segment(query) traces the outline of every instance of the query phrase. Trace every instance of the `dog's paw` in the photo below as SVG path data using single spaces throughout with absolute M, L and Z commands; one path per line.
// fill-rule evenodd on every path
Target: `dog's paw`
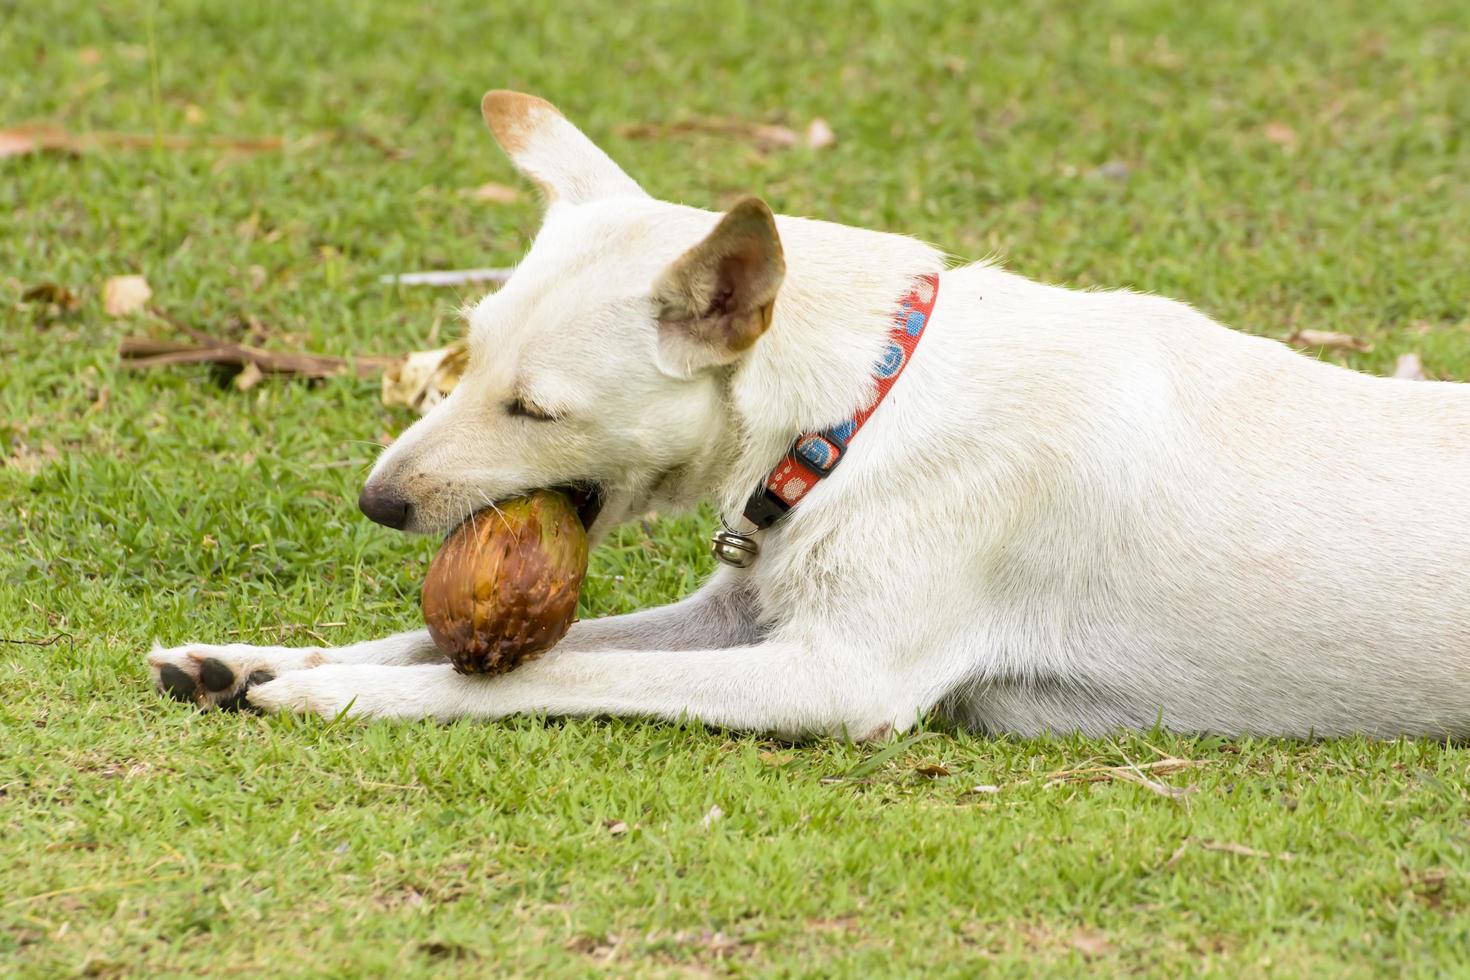
M 369 708 L 372 697 L 361 698 L 359 682 L 373 673 L 373 668 L 353 665 L 328 665 L 315 670 L 284 674 L 260 685 L 250 685 L 245 689 L 244 697 L 248 706 L 267 713 L 286 712 L 301 714 L 315 714 L 328 720 L 334 720 L 350 708 L 350 715 L 359 716 L 376 713 Z M 362 711 L 357 705 L 362 700 Z
M 146 658 L 157 690 L 163 695 L 207 709 L 238 710 L 250 707 L 245 695 L 251 688 L 269 682 L 285 671 L 302 669 L 311 665 L 303 652 L 241 644 L 217 645 L 193 644 L 166 649 L 156 644 Z
M 349 664 L 327 664 L 315 669 L 282 674 L 267 683 L 249 687 L 244 696 L 249 705 L 262 711 L 314 714 L 331 721 L 339 717 L 413 719 L 428 717 L 454 718 L 466 688 L 477 688 L 492 678 L 464 677 L 455 673 L 449 665 L 394 666 Z

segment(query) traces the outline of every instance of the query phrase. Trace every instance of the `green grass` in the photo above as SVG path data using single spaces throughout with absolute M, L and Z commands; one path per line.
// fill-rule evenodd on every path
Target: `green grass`
M 205 972 L 417 975 L 448 968 L 529 975 L 728 973 L 847 976 L 997 973 L 1442 974 L 1463 970 L 1470 939 L 1470 751 L 1428 743 L 1180 739 L 1162 733 L 1103 741 L 985 739 L 945 732 L 902 746 L 798 745 L 665 724 L 613 721 L 353 725 L 196 713 L 152 694 L 139 655 L 151 641 L 250 639 L 345 642 L 416 625 L 417 587 L 433 543 L 394 535 L 360 519 L 352 502 L 376 441 L 411 420 L 379 405 L 373 382 L 269 383 L 243 395 L 196 367 L 132 375 L 115 366 L 118 337 L 159 325 L 107 318 L 99 300 L 105 276 L 146 272 L 161 307 L 213 331 L 257 317 L 280 348 L 394 354 L 455 334 L 464 294 L 378 286 L 381 273 L 512 262 L 539 223 L 532 194 L 512 206 L 471 200 L 462 189 L 515 179 L 479 124 L 476 100 L 491 85 L 550 96 L 658 196 L 714 207 L 753 190 L 780 210 L 911 232 L 971 259 L 1000 252 L 1013 269 L 1040 279 L 1166 292 L 1245 329 L 1283 338 L 1301 326 L 1347 330 L 1376 344 L 1351 364 L 1380 372 L 1411 350 L 1442 378 L 1470 377 L 1470 147 L 1470 8 L 1453 0 L 1412 3 L 998 3 L 962 16 L 944 5 L 702 5 L 240 3 L 0 3 L 0 126 L 49 119 L 81 131 L 288 137 L 285 151 L 252 155 L 160 148 L 0 161 L 0 637 L 54 645 L 0 644 L 0 962 L 19 975 Z M 595 556 L 584 613 L 622 612 L 686 594 L 709 569 L 702 516 L 626 530 Z M 834 127 L 835 147 L 761 154 L 736 139 L 619 139 L 617 125 L 700 114 Z M 1194 791 L 1176 800 L 1126 779 L 1047 786 L 1056 770 L 1157 759 L 1160 752 L 1202 763 L 1159 779 Z M 69 286 L 82 304 L 59 314 L 20 297 L 45 281 Z

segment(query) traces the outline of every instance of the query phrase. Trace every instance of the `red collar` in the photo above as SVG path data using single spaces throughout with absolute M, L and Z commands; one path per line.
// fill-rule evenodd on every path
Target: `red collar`
M 916 279 L 895 310 L 885 348 L 873 368 L 874 395 L 852 418 L 824 431 L 803 434 L 796 439 L 792 447 L 746 504 L 743 517 L 760 530 L 771 526 L 800 501 L 842 461 L 853 438 L 885 398 L 908 363 L 928 323 L 937 298 L 939 275 L 929 274 Z M 747 567 L 755 557 L 755 546 L 749 536 L 727 529 L 715 536 L 715 556 L 738 567 Z

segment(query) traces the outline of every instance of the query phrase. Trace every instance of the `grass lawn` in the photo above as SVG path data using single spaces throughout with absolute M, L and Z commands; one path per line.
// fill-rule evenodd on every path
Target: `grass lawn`
M 0 159 L 0 835 L 0 972 L 29 976 L 252 972 L 413 976 L 447 969 L 549 976 L 711 973 L 862 976 L 1076 973 L 1339 975 L 1457 973 L 1470 956 L 1470 750 L 1423 742 L 1180 739 L 1169 735 L 1023 741 L 934 731 L 894 746 L 800 745 L 665 723 L 517 720 L 502 724 L 349 724 L 195 712 L 151 692 L 140 656 L 152 640 L 352 641 L 418 625 L 417 588 L 434 542 L 403 537 L 361 519 L 353 501 L 376 444 L 412 420 L 379 404 L 375 381 L 269 382 L 242 393 L 199 366 L 129 374 L 115 364 L 119 337 L 166 327 L 103 313 L 100 285 L 108 275 L 146 273 L 160 308 L 220 334 L 258 321 L 274 348 L 397 354 L 457 335 L 463 291 L 378 285 L 383 273 L 512 263 L 539 224 L 534 194 L 501 204 L 465 193 L 487 181 L 520 186 L 477 117 L 483 89 L 512 86 L 551 97 L 655 195 L 715 208 L 755 191 L 781 211 L 912 232 L 970 259 L 994 254 L 1036 279 L 1165 292 L 1246 330 L 1283 338 L 1304 327 L 1345 331 L 1372 342 L 1372 352 L 1323 353 L 1380 373 L 1411 351 L 1439 378 L 1470 378 L 1469 7 L 1459 0 L 1102 5 L 1019 0 L 959 13 L 934 4 L 740 6 L 712 4 L 277 3 L 0 2 L 0 127 L 47 120 L 77 131 L 286 139 L 278 152 L 153 145 Z M 687 594 L 709 570 L 706 515 L 627 528 L 594 556 L 583 613 L 623 612 Z M 720 134 L 638 139 L 618 126 L 698 116 L 833 127 L 835 146 L 769 150 Z M 1116 773 L 1063 773 L 1167 758 L 1197 763 L 1151 775 L 1171 793 Z M 45 282 L 74 292 L 74 311 L 22 296 Z

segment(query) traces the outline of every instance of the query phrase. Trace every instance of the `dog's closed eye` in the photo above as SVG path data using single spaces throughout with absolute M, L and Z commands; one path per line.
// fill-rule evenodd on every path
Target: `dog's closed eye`
M 541 422 L 557 421 L 558 415 L 547 411 L 521 397 L 515 397 L 507 405 L 508 414 L 514 417 Z

